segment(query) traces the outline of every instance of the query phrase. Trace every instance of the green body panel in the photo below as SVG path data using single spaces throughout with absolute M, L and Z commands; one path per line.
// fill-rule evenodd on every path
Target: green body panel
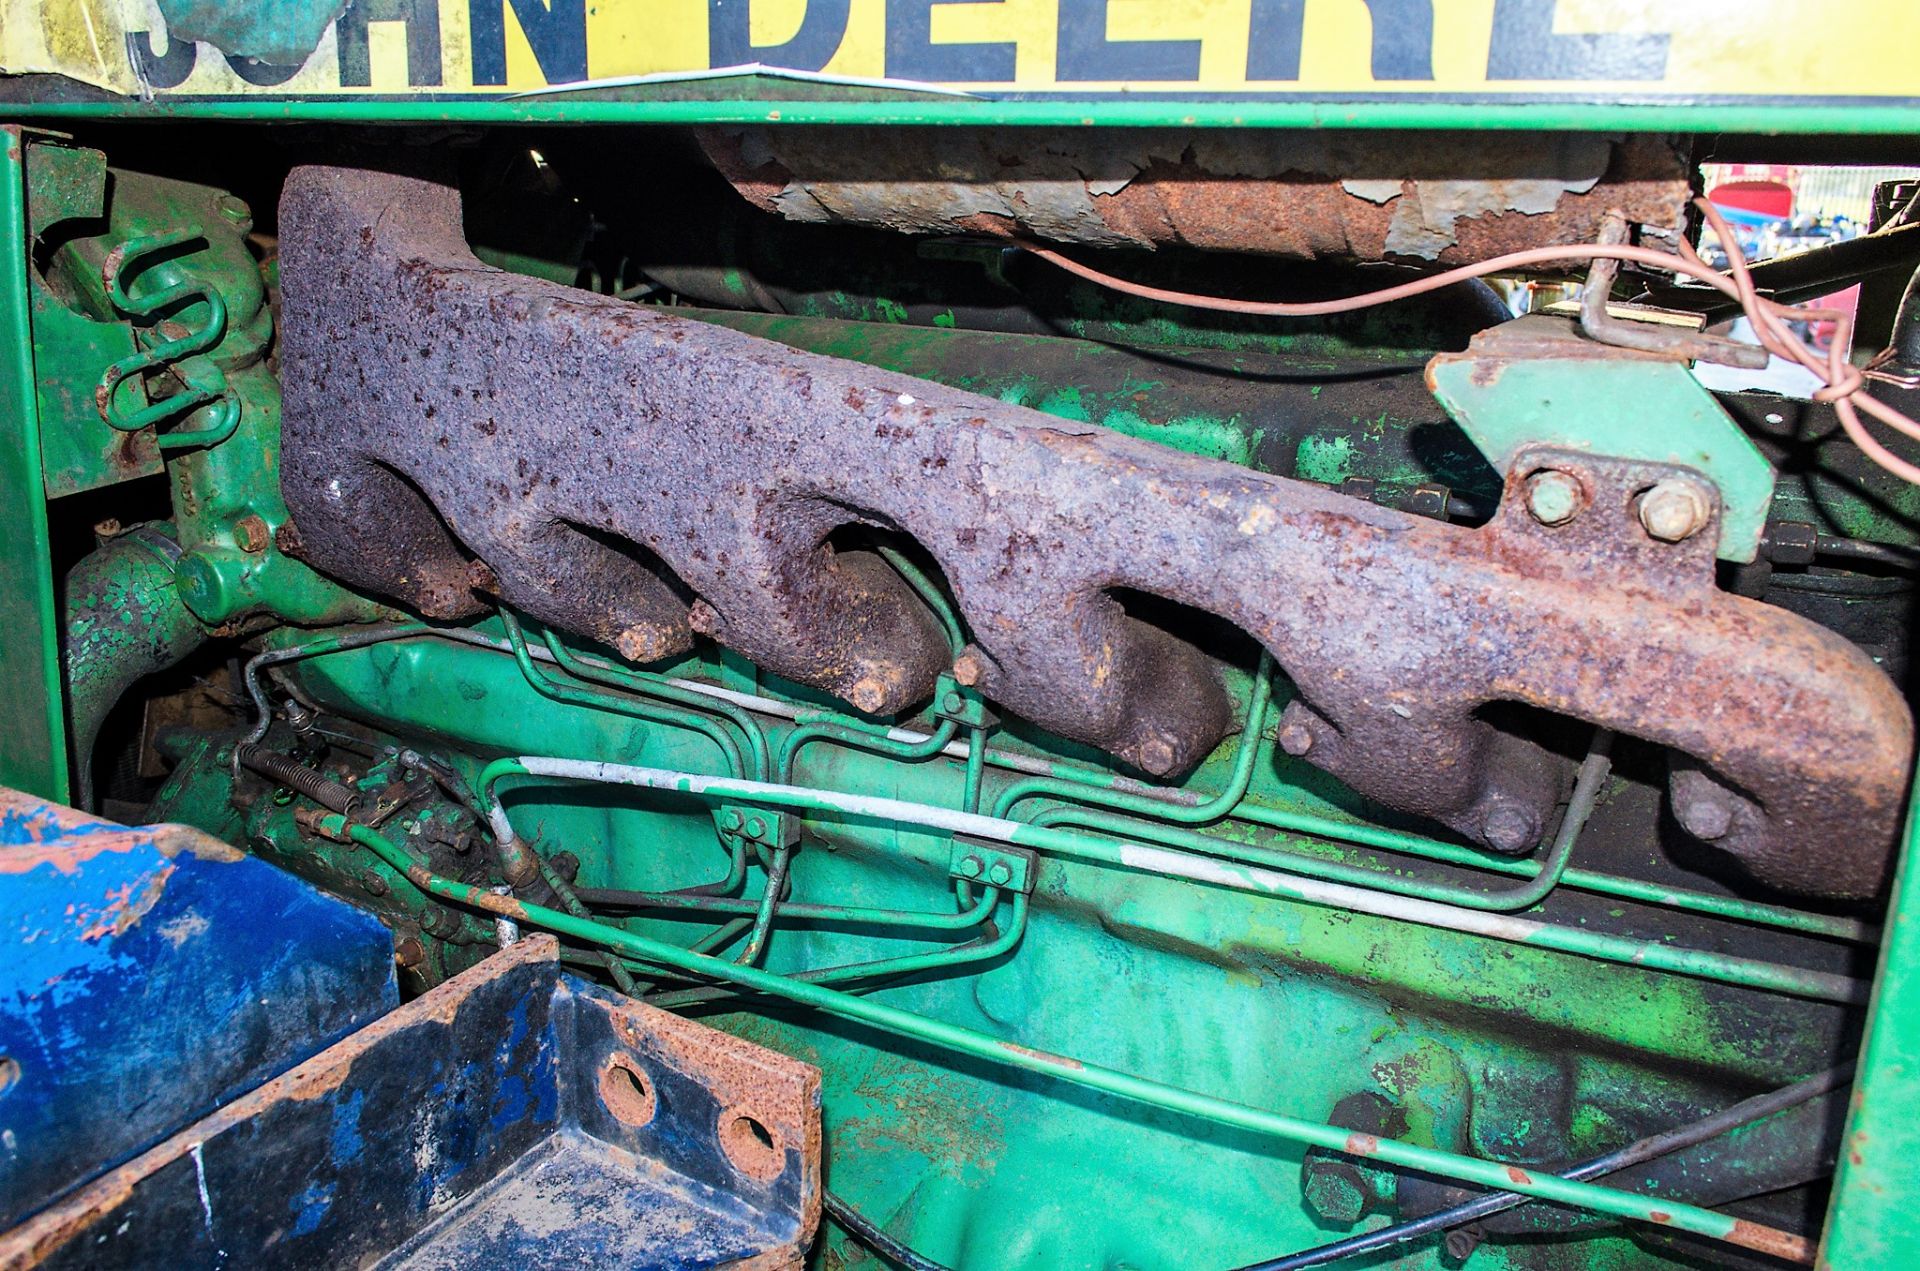
M 42 427 L 42 456 L 48 497 L 57 497 L 163 471 L 152 432 L 124 433 L 111 428 L 102 417 L 94 394 L 105 366 L 135 353 L 134 331 L 115 314 L 102 291 L 96 262 L 91 276 L 62 279 L 67 285 L 58 289 L 37 269 L 30 279 L 33 335 L 40 369 L 36 384 Z M 97 228 L 97 220 L 106 214 L 108 173 L 104 151 L 39 141 L 29 148 L 29 206 L 35 238 Z M 36 182 L 48 188 L 40 197 L 34 194 Z
M 0 712 L 0 782 L 64 803 L 68 797 L 68 754 L 62 710 L 58 622 L 49 543 L 38 402 L 34 387 L 36 350 L 30 333 L 28 270 L 29 229 L 23 176 L 25 137 L 19 128 L 0 127 L 0 357 L 6 360 L 0 376 L 0 503 L 8 522 L 0 537 L 0 695 L 7 705 Z
M 1915 877 L 1915 862 L 1920 853 L 1920 819 L 1910 812 L 1899 873 L 1891 896 L 1861 1060 L 1819 1258 L 1823 1271 L 1910 1265 L 1920 1251 L 1920 1224 L 1916 1224 L 1913 1201 L 1920 1193 L 1920 1120 L 1912 1112 L 1920 1098 L 1920 880 Z
M 328 99 L 42 102 L 8 105 L 10 114 L 42 120 L 96 119 L 302 121 L 534 124 L 725 124 L 740 123 L 1018 126 L 1444 129 L 1471 131 L 1604 131 L 1906 136 L 1920 131 L 1920 107 L 1907 104 L 1646 104 L 1573 99 L 1562 102 L 1369 102 L 1208 100 L 1172 95 L 1158 100 L 1139 94 L 1108 100 L 983 101 L 907 93 L 861 95 L 828 86 L 809 87 L 776 80 L 740 84 L 741 96 L 685 100 L 656 100 L 542 96 L 482 99 L 413 95 Z

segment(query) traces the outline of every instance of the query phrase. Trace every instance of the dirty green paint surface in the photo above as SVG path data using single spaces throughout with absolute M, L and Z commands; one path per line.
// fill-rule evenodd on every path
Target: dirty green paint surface
M 0 782 L 63 803 L 69 801 L 67 748 L 62 711 L 54 584 L 51 574 L 33 347 L 28 307 L 28 227 L 23 176 L 25 140 L 19 128 L 0 126 L 0 359 L 0 503 L 8 524 L 0 535 L 0 712 Z
M 1841 1010 L 1271 898 L 1247 896 L 1063 859 L 1043 858 L 1028 932 L 1018 950 L 977 974 L 880 988 L 876 1001 L 1180 1086 L 1318 1120 L 1354 1090 L 1377 1090 L 1407 1105 L 1410 1138 L 1424 1145 L 1543 1164 L 1615 1146 L 1625 1132 L 1823 1068 Z M 824 1067 L 829 1185 L 922 1251 L 953 1266 L 1226 1267 L 1334 1238 L 1347 1230 L 1315 1218 L 1300 1198 L 1301 1150 L 1019 1073 L 970 1063 L 852 1025 L 771 1007 L 766 1013 L 717 1012 L 702 1017 Z M 402 736 L 459 755 L 471 781 L 484 757 L 532 752 L 717 773 L 721 755 L 704 738 L 538 697 L 504 654 L 414 640 L 297 663 L 304 690 Z M 705 807 L 669 794 L 518 779 L 503 787 L 514 820 L 542 852 L 576 852 L 584 885 L 667 890 L 715 879 L 726 866 Z M 947 837 L 890 825 L 812 816 L 793 870 L 795 899 L 926 912 L 950 906 Z M 957 807 L 964 765 L 946 758 L 911 765 L 821 743 L 800 752 L 797 783 Z M 939 948 L 910 934 L 794 921 L 777 927 L 765 963 L 786 972 Z M 1349 796 L 1283 758 L 1257 765 L 1254 797 L 1276 808 L 1335 813 Z M 307 863 L 277 811 L 250 820 L 254 849 L 338 877 L 366 867 L 367 854 L 328 846 Z M 217 764 L 183 768 L 161 814 L 190 821 L 228 818 Z M 1559 894 L 1543 912 L 1559 922 L 1644 929 L 1672 923 L 1633 907 Z M 1584 1267 L 1645 1267 L 1656 1261 L 1647 1248 L 1614 1234 L 1574 1245 Z M 718 920 L 632 919 L 630 930 L 686 945 Z M 1535 1266 L 1526 1247 L 1490 1245 L 1476 1255 L 1476 1266 Z M 1188 784 L 1217 791 L 1233 761 L 1227 745 Z M 1686 930 L 1686 940 L 1737 948 L 1740 933 L 1710 923 Z M 1387 866 L 1382 854 L 1321 843 L 1344 860 Z M 836 1244 L 821 1265 L 867 1265 L 855 1248 Z M 1605 806 L 1624 815 L 1635 794 L 1622 786 Z M 988 805 L 1011 778 L 989 770 Z M 1406 1265 L 1434 1265 L 1428 1246 Z M 676 673 L 712 674 L 696 660 Z

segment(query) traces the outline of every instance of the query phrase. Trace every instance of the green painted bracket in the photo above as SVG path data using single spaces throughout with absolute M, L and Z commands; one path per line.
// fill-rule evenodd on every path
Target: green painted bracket
M 1514 455 L 1527 445 L 1546 444 L 1629 460 L 1675 465 L 1698 471 L 1718 489 L 1722 504 L 1718 557 L 1744 563 L 1755 559 L 1772 499 L 1775 475 L 1770 463 L 1680 359 L 1602 345 L 1581 335 L 1570 319 L 1531 315 L 1479 334 L 1464 353 L 1442 354 L 1427 364 L 1428 387 L 1483 455 L 1504 477 Z

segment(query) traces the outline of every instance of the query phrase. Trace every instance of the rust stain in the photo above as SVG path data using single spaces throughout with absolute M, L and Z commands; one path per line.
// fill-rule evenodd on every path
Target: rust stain
M 1073 1058 L 1033 1049 L 1011 1042 L 1000 1042 L 1001 1048 L 1011 1053 L 1044 1063 L 1050 1066 L 1076 1071 L 1084 1069 L 1085 1064 Z
M 1524 1186 L 1531 1186 L 1534 1180 L 1528 1172 L 1516 1166 L 1508 1165 L 1505 1169 L 1505 1173 L 1511 1181 L 1517 1185 Z
M 1377 1154 L 1380 1142 L 1379 1137 L 1372 1134 L 1356 1132 L 1349 1134 L 1344 1150 L 1350 1155 L 1370 1157 Z
M 1766 1253 L 1777 1258 L 1800 1265 L 1811 1265 L 1814 1259 L 1814 1246 L 1807 1238 L 1742 1219 L 1737 1219 L 1728 1237 L 1729 1243 Z

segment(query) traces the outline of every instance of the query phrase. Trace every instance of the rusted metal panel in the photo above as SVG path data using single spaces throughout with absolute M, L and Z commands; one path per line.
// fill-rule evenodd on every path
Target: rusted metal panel
M 1722 778 L 1730 825 L 1716 840 L 1772 884 L 1833 896 L 1870 893 L 1881 881 L 1905 779 L 1912 720 L 1892 683 L 1855 647 L 1793 615 L 1717 590 L 1712 569 L 1718 513 L 1684 542 L 1658 542 L 1639 526 L 1633 500 L 1675 470 L 1556 454 L 1592 511 L 1560 527 L 1538 524 L 1512 496 L 1487 526 L 1467 530 L 965 393 L 485 267 L 465 247 L 456 191 L 431 181 L 349 169 L 303 168 L 290 178 L 281 207 L 286 397 L 283 484 L 305 559 L 347 581 L 446 619 L 482 613 L 490 591 L 542 621 L 605 641 L 638 660 L 680 651 L 701 631 L 771 670 L 885 715 L 923 701 L 949 656 L 934 619 L 876 556 L 832 551 L 829 534 L 851 523 L 910 533 L 940 565 L 975 637 L 953 670 L 1013 713 L 1159 774 L 1185 770 L 1212 749 L 1230 723 L 1226 695 L 1201 651 L 1128 615 L 1116 595 L 1141 592 L 1222 617 L 1264 643 L 1298 688 L 1282 740 L 1366 795 L 1509 851 L 1535 843 L 1559 792 L 1555 766 L 1482 716 L 1491 702 L 1528 703 L 1674 747 Z M 1516 461 L 1507 493 L 1535 469 Z
M 521 941 L 236 1100 L 0 1237 L 0 1267 L 347 1266 L 484 1269 L 533 1266 L 796 1267 L 816 1228 L 820 1203 L 819 1072 L 801 1063 L 559 975 L 553 937 Z M 744 1132 L 755 1155 L 729 1152 L 728 1141 Z M 760 1132 L 733 1128 L 747 1117 Z
M 1189 247 L 1290 257 L 1471 263 L 1525 247 L 1594 240 L 1610 207 L 1621 209 L 1632 223 L 1679 230 L 1691 185 L 1685 150 L 1660 136 L 1428 134 L 1147 130 L 711 129 L 700 133 L 707 156 L 753 205 L 799 222 L 865 224 L 913 233 L 1022 235 L 1099 247 Z

